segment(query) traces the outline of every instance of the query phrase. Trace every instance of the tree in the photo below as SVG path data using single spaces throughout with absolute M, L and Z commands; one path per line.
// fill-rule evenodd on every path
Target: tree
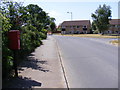
M 99 31 L 100 33 L 104 34 L 105 31 L 108 30 L 109 26 L 109 20 L 112 20 L 110 19 L 111 15 L 111 11 L 110 8 L 111 10 L 110 6 L 106 6 L 104 3 L 103 8 L 100 4 L 99 7 L 95 12 L 95 14 L 92 13 L 91 17 L 93 18 L 94 25 L 96 25 L 96 27 Z
M 55 18 L 51 17 L 50 20 L 50 29 L 53 33 L 56 29 Z
M 28 18 L 29 24 L 30 24 L 37 28 L 38 31 L 40 31 L 48 25 L 50 25 L 50 18 L 45 11 L 42 11 L 44 10 L 37 5 L 31 4 L 30 4 L 26 6 L 26 9 L 28 13 L 27 12 L 27 16 L 30 16 L 28 17 L 29 19 Z
M 54 32 L 56 29 L 56 24 L 53 22 L 51 22 L 50 27 L 52 32 Z
M 45 28 L 50 25 L 51 21 L 51 19 L 45 11 L 37 5 L 31 4 L 27 5 L 29 6 L 23 7 L 21 3 L 15 2 L 8 0 L 2 0 L 2 6 L 0 8 L 0 17 L 2 25 L 2 31 L 1 29 L 2 35 L 2 67 L 3 71 L 2 75 L 4 78 L 8 76 L 9 75 L 11 75 L 10 72 L 12 70 L 13 64 L 13 52 L 12 50 L 8 48 L 9 39 L 8 38 L 8 32 L 11 30 L 20 30 L 20 38 L 21 50 L 17 53 L 19 54 L 18 59 L 19 57 L 19 63 L 21 60 L 25 60 L 23 58 L 30 53 L 35 50 L 35 48 L 41 45 L 42 43 L 41 39 L 46 39 L 47 37 L 47 30 Z
M 3 69 L 2 72 L 2 77 L 7 77 L 9 72 L 12 68 L 12 62 L 13 56 L 12 58 L 13 53 L 11 51 L 8 47 L 8 39 L 7 34 L 10 29 L 12 25 L 11 26 L 9 18 L 6 18 L 6 16 L 3 9 L 3 11 L 0 10 L 0 12 L 3 12 L 1 13 L 0 14 L 0 16 L 2 25 L 1 29 L 2 27 L 2 31 L 1 30 L 0 33 L 2 32 L 2 69 Z M 2 14 L 3 13 L 5 14 Z
M 96 30 L 96 26 L 94 20 L 92 23 L 92 30 Z
M 15 29 L 20 29 L 20 11 L 19 13 L 20 8 L 22 5 L 22 3 L 15 2 L 9 1 L 2 0 L 4 1 L 1 3 L 5 4 L 1 6 L 3 6 L 2 9 L 2 13 L 5 14 L 6 17 L 10 19 L 11 28 L 9 29 L 17 30 Z

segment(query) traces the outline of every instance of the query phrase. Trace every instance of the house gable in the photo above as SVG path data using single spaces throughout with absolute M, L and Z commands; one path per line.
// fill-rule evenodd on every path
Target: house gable
M 91 25 L 90 20 L 76 20 L 74 21 L 64 21 L 61 25 L 61 27 L 66 29 L 66 33 L 89 33 L 90 31 L 90 29 Z M 87 28 L 86 31 L 82 29 L 84 28 L 82 27 L 86 27 Z

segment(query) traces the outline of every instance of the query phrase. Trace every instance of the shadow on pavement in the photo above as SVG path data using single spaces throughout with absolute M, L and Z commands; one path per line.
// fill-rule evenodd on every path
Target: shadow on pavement
M 34 54 L 30 54 L 27 58 L 27 60 L 23 61 L 19 66 L 19 71 L 24 71 L 23 67 L 24 68 L 25 67 L 26 68 L 30 68 L 35 70 L 39 70 L 45 72 L 49 72 L 49 70 L 47 70 L 40 66 L 43 64 L 47 64 L 47 61 L 45 60 L 40 60 L 35 58 Z
M 39 82 L 32 80 L 31 79 L 26 77 L 22 78 L 23 77 L 16 77 L 18 78 L 10 79 L 9 82 L 12 82 L 6 85 L 7 84 L 3 84 L 3 89 L 1 90 L 8 90 L 13 88 L 14 90 L 16 87 L 16 90 L 20 88 L 20 89 L 24 88 L 25 89 L 26 88 L 27 89 L 31 88 L 35 86 L 39 86 L 39 88 L 42 84 Z
M 2 83 L 3 81 L 3 87 L 2 85 L 3 89 L 1 90 L 9 90 L 11 87 L 11 90 L 13 89 L 16 90 L 14 89 L 18 90 L 21 89 L 19 90 L 23 89 L 21 90 L 33 90 L 30 88 L 33 88 L 35 86 L 41 87 L 42 84 L 41 83 L 34 80 L 29 79 L 31 78 L 26 77 L 18 76 L 20 77 L 9 78 L 9 79 L 4 81 L 3 79 Z M 27 58 L 27 60 L 25 60 L 19 65 L 18 69 L 18 73 L 23 72 L 25 72 L 23 71 L 29 68 L 33 69 L 34 70 L 38 70 L 44 72 L 48 72 L 50 71 L 42 67 L 43 64 L 47 64 L 47 61 L 45 60 L 40 60 L 36 59 L 34 54 L 30 54 Z

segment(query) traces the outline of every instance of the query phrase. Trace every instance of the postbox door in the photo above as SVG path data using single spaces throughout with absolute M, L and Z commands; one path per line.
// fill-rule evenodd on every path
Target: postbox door
M 11 30 L 11 32 L 10 30 L 8 34 L 9 42 L 9 48 L 13 50 L 17 50 L 20 49 L 20 34 L 19 30 Z

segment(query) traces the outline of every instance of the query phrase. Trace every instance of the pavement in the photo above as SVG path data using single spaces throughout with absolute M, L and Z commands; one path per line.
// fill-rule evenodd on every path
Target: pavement
M 14 78 L 10 80 L 9 79 L 9 83 L 5 85 L 5 88 L 67 88 L 66 81 L 65 82 L 64 72 L 62 66 L 57 48 L 57 46 L 56 42 L 54 38 L 50 36 L 47 36 L 49 37 L 45 40 L 43 40 L 43 45 L 42 45 L 39 47 L 35 49 L 35 51 L 30 54 L 27 58 L 27 60 L 22 62 L 19 66 L 19 76 L 18 78 Z

